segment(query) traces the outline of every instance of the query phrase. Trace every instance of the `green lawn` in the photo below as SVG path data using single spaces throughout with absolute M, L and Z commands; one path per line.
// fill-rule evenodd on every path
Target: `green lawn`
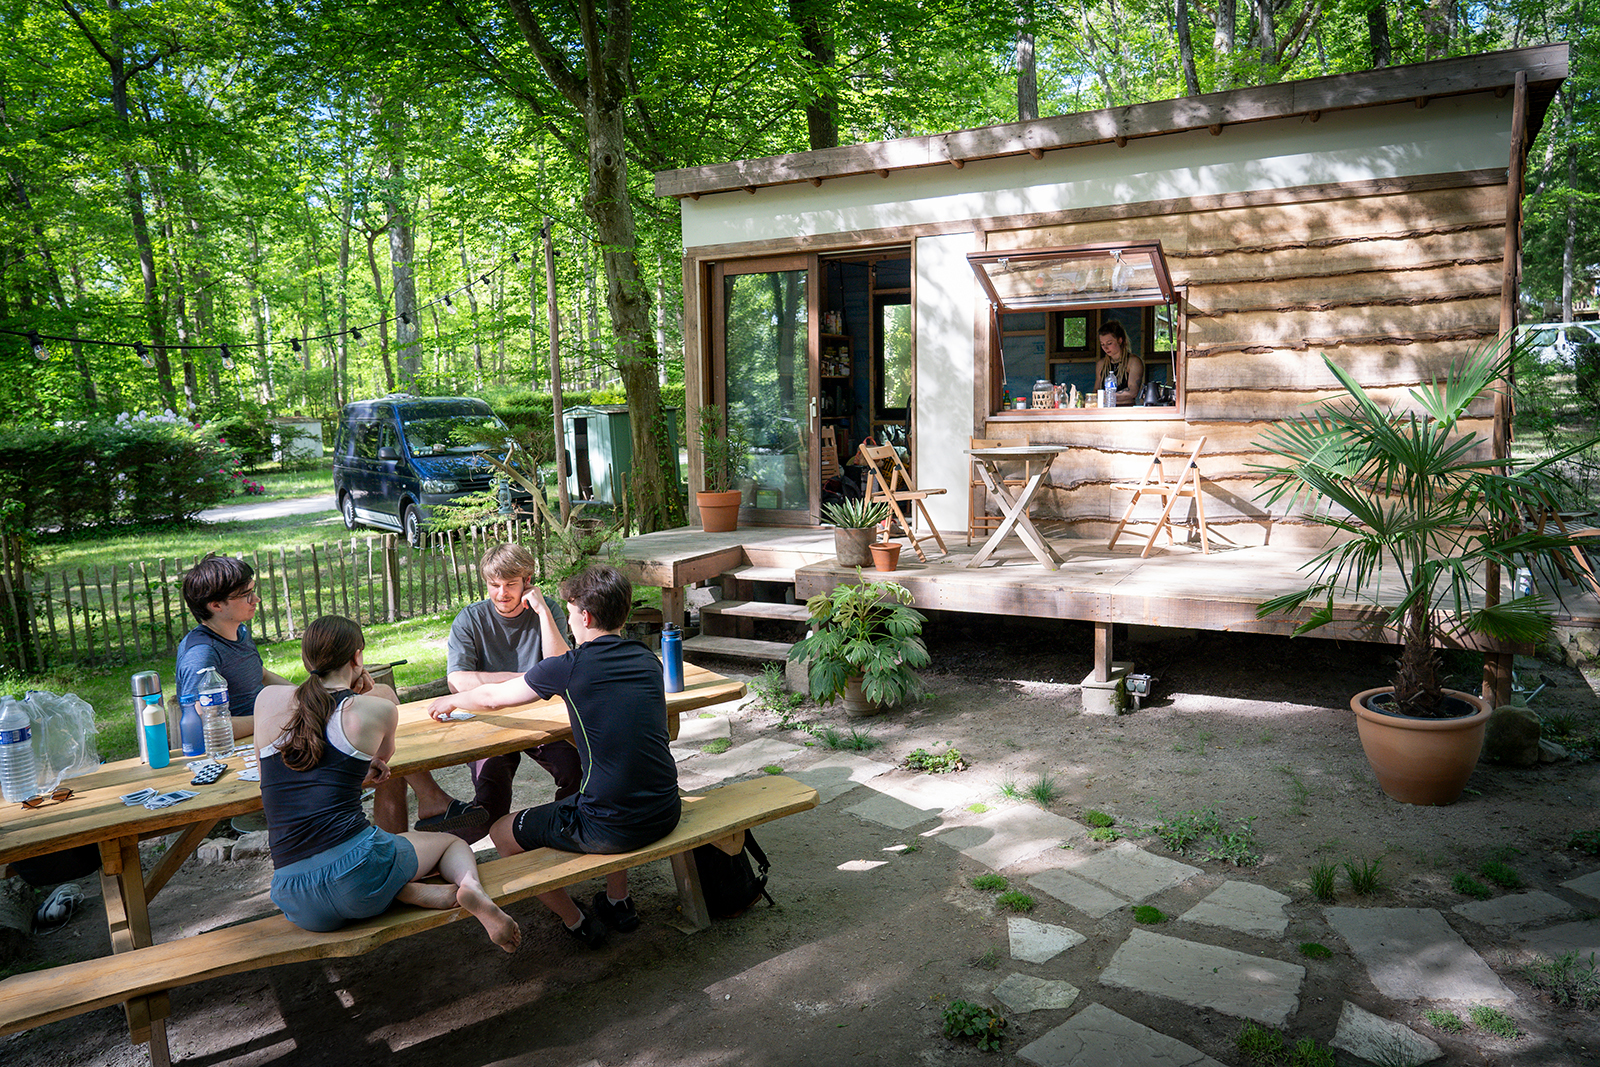
M 280 470 L 275 463 L 245 473 L 247 477 L 263 485 L 267 491 L 264 495 L 250 496 L 239 495 L 232 503 L 264 502 L 282 499 L 329 494 L 332 490 L 332 456 L 327 456 L 308 469 Z

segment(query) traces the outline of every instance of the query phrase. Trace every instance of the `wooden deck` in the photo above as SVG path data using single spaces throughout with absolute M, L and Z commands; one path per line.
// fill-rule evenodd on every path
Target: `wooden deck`
M 864 570 L 865 579 L 892 579 L 911 591 L 919 608 L 980 614 L 1087 621 L 1096 624 L 1096 672 L 1111 661 L 1110 627 L 1117 624 L 1290 635 L 1297 620 L 1283 615 L 1258 620 L 1256 607 L 1267 599 L 1302 588 L 1307 579 L 1300 568 L 1314 553 L 1306 548 L 1275 546 L 1217 548 L 1203 555 L 1197 545 L 1159 546 L 1147 559 L 1140 559 L 1143 539 L 1127 539 L 1110 551 L 1103 541 L 1065 537 L 1061 528 L 1040 523 L 1041 530 L 1065 562 L 1057 571 L 1046 570 L 1016 539 L 1008 539 L 981 569 L 966 567 L 979 545 L 965 546 L 963 534 L 945 538 L 951 553 L 922 564 L 905 551 L 893 575 Z M 634 583 L 661 587 L 668 617 L 682 618 L 685 586 L 708 580 L 743 564 L 769 568 L 775 577 L 792 571 L 798 601 L 855 578 L 855 571 L 835 564 L 831 528 L 748 527 L 726 534 L 708 534 L 696 528 L 683 528 L 626 539 L 623 554 Z M 1381 610 L 1352 604 L 1336 609 L 1334 621 L 1314 633 L 1321 638 L 1392 642 Z M 1565 583 L 1555 591 L 1557 625 L 1600 629 L 1600 601 L 1593 593 Z M 1461 645 L 1492 651 L 1525 651 L 1467 639 Z

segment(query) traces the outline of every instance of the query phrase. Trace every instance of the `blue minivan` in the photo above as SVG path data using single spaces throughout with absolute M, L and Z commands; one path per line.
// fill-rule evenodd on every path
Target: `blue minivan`
M 432 508 L 468 493 L 489 491 L 496 471 L 483 457 L 487 440 L 510 442 L 512 433 L 483 400 L 458 397 L 418 397 L 407 394 L 393 394 L 378 399 L 351 403 L 343 408 L 335 438 L 333 476 L 337 504 L 348 529 L 360 524 L 402 533 L 410 544 L 417 545 Z

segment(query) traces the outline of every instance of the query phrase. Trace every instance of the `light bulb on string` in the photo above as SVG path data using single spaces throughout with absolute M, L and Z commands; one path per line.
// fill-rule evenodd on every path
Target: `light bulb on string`
M 223 367 L 230 370 L 234 368 L 234 362 L 228 344 L 223 344 L 219 346 L 219 351 Z
M 358 345 L 362 344 L 363 337 L 361 331 L 357 328 L 351 328 L 350 332 L 350 336 L 353 342 Z
M 518 253 L 513 251 L 510 255 L 511 260 L 513 264 L 520 264 L 520 257 Z
M 47 361 L 50 357 L 49 350 L 40 334 L 36 331 L 28 331 L 27 339 L 31 346 L 34 354 L 39 361 Z
M 293 353 L 298 354 L 302 352 L 300 340 L 297 338 L 291 338 L 290 341 L 291 349 Z
M 408 326 L 412 325 L 412 321 L 407 312 L 400 312 L 399 317 L 402 324 Z
M 442 298 L 447 313 L 452 314 L 456 314 L 456 308 L 450 297 L 447 295 Z
M 143 365 L 147 369 L 154 369 L 155 365 L 146 345 L 142 342 L 135 342 L 134 345 L 135 352 Z

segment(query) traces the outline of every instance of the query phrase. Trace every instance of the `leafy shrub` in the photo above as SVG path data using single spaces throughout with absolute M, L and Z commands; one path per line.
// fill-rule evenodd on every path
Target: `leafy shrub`
M 233 496 L 240 469 L 238 454 L 209 433 L 176 416 L 122 416 L 109 420 L 0 428 L 0 497 L 21 500 L 21 509 L 9 520 L 20 529 L 58 528 L 63 531 L 120 524 L 182 521 Z
M 1006 1025 L 1005 1019 L 993 1011 L 965 1000 L 952 1000 L 943 1013 L 944 1034 L 949 1037 L 975 1040 L 979 1048 L 985 1051 L 998 1051 L 1001 1045 L 1002 1032 Z

